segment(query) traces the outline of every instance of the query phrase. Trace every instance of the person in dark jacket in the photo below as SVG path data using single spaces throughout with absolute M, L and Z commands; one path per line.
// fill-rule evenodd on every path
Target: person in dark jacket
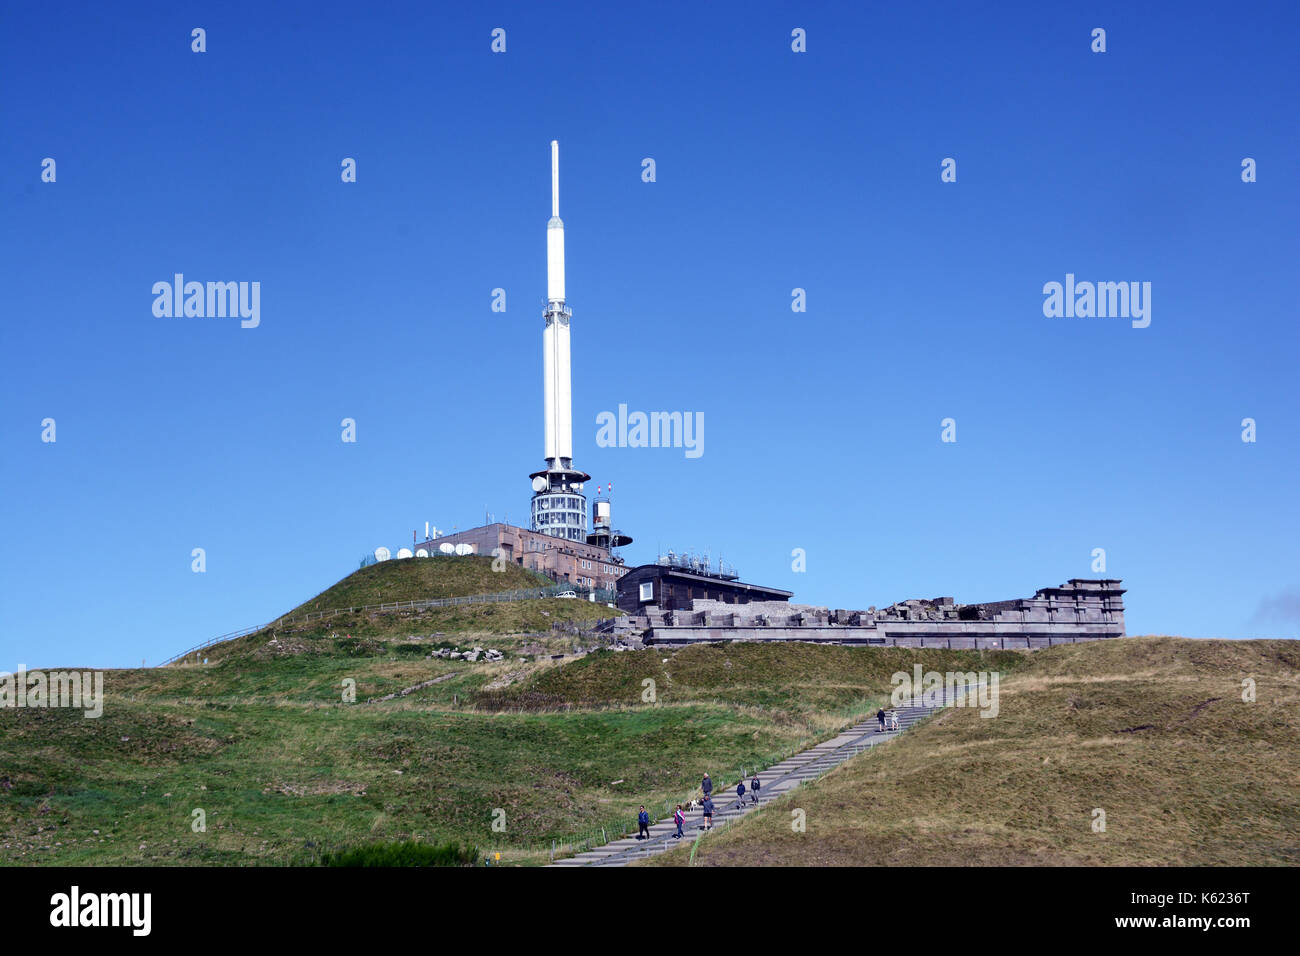
M 746 789 L 744 781 L 743 780 L 738 784 L 736 792 L 739 806 L 743 808 Z
M 885 730 L 885 713 L 882 707 L 878 711 L 877 717 L 879 724 L 879 731 L 882 732 Z
M 682 830 L 685 818 L 681 804 L 678 804 L 674 813 L 673 818 L 676 828 L 675 838 L 681 838 L 683 834 Z
M 638 816 L 638 821 L 639 831 L 636 839 L 649 839 L 649 831 L 648 829 L 650 821 L 649 816 L 644 806 L 641 806 Z
M 708 773 L 706 772 L 703 777 L 702 784 L 701 784 L 703 795 L 708 798 L 711 794 L 713 789 L 713 785 Z
M 712 820 L 714 807 L 711 796 L 705 796 L 702 807 L 704 820 L 704 826 L 700 829 L 712 830 Z
M 760 780 L 758 776 L 754 775 L 750 784 L 750 794 L 753 803 L 757 804 L 759 800 Z

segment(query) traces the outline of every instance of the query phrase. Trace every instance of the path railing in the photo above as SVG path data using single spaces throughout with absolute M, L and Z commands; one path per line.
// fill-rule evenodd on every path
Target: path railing
M 840 729 L 829 736 L 804 737 L 775 754 L 758 760 L 752 769 L 742 765 L 737 780 L 748 782 L 752 773 L 766 775 L 768 770 L 835 737 L 857 724 L 873 721 L 872 711 L 885 706 L 894 707 L 889 695 L 878 695 L 852 703 L 833 712 L 841 721 Z M 589 851 L 629 835 L 631 831 L 625 820 L 613 825 L 595 827 L 577 834 L 552 840 L 549 850 L 550 862 Z M 985 681 L 949 687 L 943 686 L 899 703 L 896 708 L 912 710 L 919 709 L 934 711 L 952 706 L 958 696 L 965 696 L 985 686 Z M 688 804 L 698 791 L 698 786 L 684 797 L 676 800 L 670 798 L 662 802 L 662 815 L 651 812 L 651 827 L 671 817 L 675 806 Z M 740 798 L 728 787 L 724 786 L 719 792 L 718 806 L 723 807 Z M 770 795 L 775 784 L 797 772 L 793 770 L 778 777 L 766 779 L 764 786 Z M 870 748 L 852 742 L 839 748 L 855 756 Z M 903 730 L 909 729 L 915 721 L 910 721 Z M 722 820 L 717 826 L 726 825 Z

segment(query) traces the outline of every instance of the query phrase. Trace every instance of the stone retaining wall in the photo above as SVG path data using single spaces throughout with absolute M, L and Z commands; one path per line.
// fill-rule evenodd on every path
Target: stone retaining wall
M 628 640 L 643 640 L 647 644 L 685 644 L 724 641 L 795 641 L 873 646 L 1034 649 L 1058 644 L 1123 637 L 1125 633 L 1120 581 L 1073 579 L 1068 584 L 1039 590 L 1033 598 L 962 606 L 947 598 L 902 602 L 880 610 L 855 611 L 781 602 L 727 603 L 695 600 L 690 611 L 665 611 L 652 605 L 636 616 L 623 616 L 615 622 L 614 633 Z

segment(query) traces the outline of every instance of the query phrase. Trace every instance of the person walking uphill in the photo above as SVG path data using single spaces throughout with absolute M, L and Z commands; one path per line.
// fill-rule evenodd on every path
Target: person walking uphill
M 678 804 L 673 815 L 673 820 L 676 826 L 675 838 L 681 838 L 683 834 L 682 830 L 685 818 L 681 804 Z
M 708 830 L 712 830 L 712 821 L 714 806 L 711 796 L 706 795 L 703 801 L 702 810 L 703 810 L 704 824 L 700 829 Z
M 710 797 L 713 789 L 713 785 L 708 773 L 706 772 L 703 777 L 701 786 L 704 798 Z
M 756 804 L 759 802 L 760 778 L 755 774 L 750 783 L 750 791 L 752 802 Z
M 878 709 L 877 717 L 879 724 L 879 731 L 882 732 L 885 730 L 885 721 L 886 717 L 883 708 Z
M 639 831 L 637 836 L 637 840 L 650 838 L 648 829 L 650 821 L 649 816 L 644 806 L 641 806 L 638 816 L 638 821 Z

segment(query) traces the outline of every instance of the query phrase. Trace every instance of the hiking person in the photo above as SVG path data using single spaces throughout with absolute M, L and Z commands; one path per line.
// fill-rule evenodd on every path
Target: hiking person
M 706 795 L 703 801 L 703 813 L 705 824 L 701 829 L 712 830 L 713 804 L 711 796 Z
M 673 820 L 676 825 L 676 829 L 675 838 L 682 838 L 683 834 L 682 830 L 685 818 L 681 804 L 678 804 L 673 815 Z
M 879 732 L 883 732 L 885 729 L 885 713 L 883 708 L 878 709 L 877 717 L 879 724 Z
M 750 791 L 752 802 L 756 804 L 759 802 L 760 780 L 756 773 L 752 779 L 750 785 Z
M 743 808 L 746 789 L 745 783 L 742 779 L 738 784 L 736 793 L 738 800 L 738 805 Z
M 703 777 L 701 786 L 704 797 L 708 797 L 712 795 L 713 785 L 708 773 L 706 772 Z
M 889 729 L 895 731 L 899 730 L 899 719 L 897 710 L 895 708 L 891 708 L 887 714 Z
M 639 831 L 636 839 L 649 839 L 649 816 L 642 804 L 639 811 L 638 818 Z

